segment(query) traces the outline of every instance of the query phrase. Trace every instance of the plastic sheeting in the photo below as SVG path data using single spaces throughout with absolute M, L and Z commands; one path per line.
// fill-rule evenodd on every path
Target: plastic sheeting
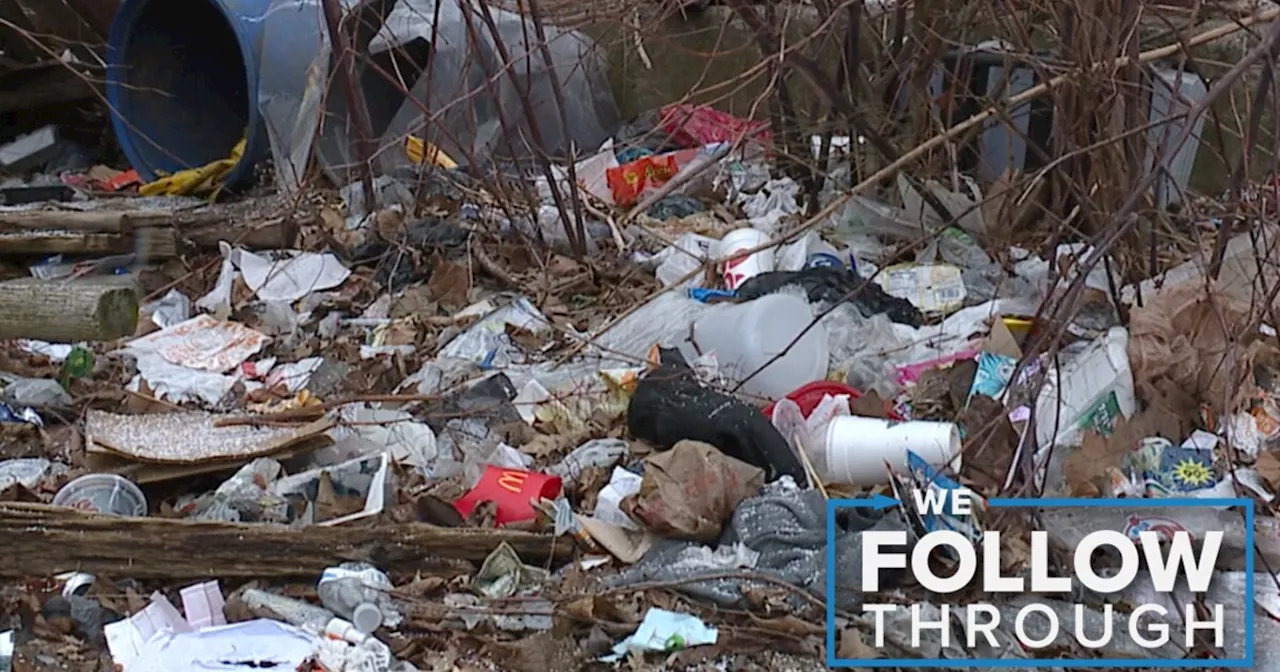
M 651 581 L 681 581 L 678 591 L 731 608 L 746 605 L 748 592 L 769 587 L 767 583 L 741 579 L 714 578 L 695 580 L 699 577 L 742 571 L 737 567 L 747 567 L 747 573 L 755 573 L 786 581 L 825 599 L 827 562 L 826 547 L 826 501 L 817 490 L 797 490 L 784 479 L 766 486 L 766 494 L 746 500 L 740 504 L 722 535 L 717 553 L 695 543 L 666 540 L 659 543 L 636 565 L 605 582 L 607 586 L 618 587 Z M 840 586 L 856 585 L 860 582 L 861 530 L 902 530 L 902 525 L 898 516 L 878 517 L 860 509 L 845 509 L 836 537 L 836 567 Z M 846 609 L 858 599 L 857 592 L 842 589 L 837 598 L 837 605 Z M 807 603 L 792 595 L 795 608 L 803 608 Z
M 497 34 L 513 62 L 504 66 L 494 35 L 474 7 L 454 0 L 396 0 L 369 44 L 370 61 L 408 83 L 413 99 L 407 100 L 370 65 L 357 66 L 379 148 L 376 164 L 383 174 L 412 166 L 404 151 L 405 137 L 423 135 L 462 165 L 470 159 L 527 162 L 536 152 L 518 90 L 527 90 L 545 150 L 553 157 L 592 152 L 618 129 L 619 116 L 607 76 L 607 62 L 602 49 L 583 33 L 544 27 L 554 69 L 562 84 L 569 137 L 563 136 L 550 72 L 540 51 L 535 30 L 517 13 L 491 7 Z M 346 97 L 338 86 L 325 90 L 332 78 L 327 33 L 319 0 L 274 0 L 265 18 L 258 101 L 267 129 L 280 188 L 295 189 L 301 182 L 315 146 L 321 163 L 333 181 L 345 184 L 356 153 L 347 120 Z M 340 0 L 345 13 L 356 4 L 355 0 Z M 432 115 L 423 114 L 423 100 Z M 510 133 L 503 131 L 504 117 Z

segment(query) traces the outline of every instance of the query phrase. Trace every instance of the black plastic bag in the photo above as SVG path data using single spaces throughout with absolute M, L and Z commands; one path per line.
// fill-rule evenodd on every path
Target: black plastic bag
M 799 285 L 806 293 L 812 303 L 836 303 L 847 301 L 853 304 L 866 317 L 883 313 L 893 322 L 917 328 L 923 324 L 924 318 L 920 310 L 907 300 L 889 295 L 877 282 L 867 281 L 847 269 L 827 267 L 815 267 L 797 271 L 779 271 L 763 273 L 747 280 L 737 289 L 736 296 L 739 301 L 749 301 L 777 291 L 788 285 Z
M 665 450 L 685 439 L 700 441 L 714 446 L 727 455 L 761 468 L 770 481 L 789 474 L 801 487 L 807 487 L 808 481 L 804 466 L 789 444 L 760 409 L 745 403 L 735 397 L 702 385 L 677 351 L 662 349 L 662 365 L 644 376 L 639 382 L 629 404 L 627 414 L 628 429 L 632 435 Z

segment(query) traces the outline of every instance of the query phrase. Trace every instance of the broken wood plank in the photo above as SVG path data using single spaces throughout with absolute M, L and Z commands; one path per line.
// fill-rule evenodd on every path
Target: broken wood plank
M 138 288 L 133 276 L 106 276 L 73 280 L 25 278 L 0 283 L 0 339 L 28 338 L 59 343 L 74 343 L 84 341 L 110 341 L 134 334 L 137 328 L 139 308 Z
M 0 230 L 24 230 L 28 231 L 57 230 L 77 231 L 89 233 L 128 233 L 137 228 L 148 228 L 168 226 L 192 226 L 225 223 L 229 222 L 227 215 L 219 212 L 196 213 L 149 210 L 104 210 L 83 211 L 57 210 L 38 210 L 0 213 Z
M 140 251 L 144 259 L 172 259 L 186 252 L 204 249 L 216 250 L 223 241 L 251 250 L 287 249 L 295 245 L 299 225 L 309 220 L 293 221 L 277 218 L 260 223 L 231 224 L 224 221 L 183 226 L 136 227 L 132 233 L 91 233 L 67 230 L 4 231 L 4 225 L 0 220 L 0 256 L 28 256 L 62 254 L 103 256 Z M 136 250 L 135 239 L 140 231 L 145 231 L 145 238 Z
M 112 234 L 75 232 L 50 230 L 25 233 L 0 232 L 0 249 L 5 257 L 63 254 L 77 254 L 102 256 L 132 252 L 131 237 Z
M 325 568 L 344 561 L 366 561 L 388 572 L 412 572 L 430 556 L 479 562 L 505 541 L 529 564 L 542 564 L 551 558 L 567 560 L 573 552 L 572 542 L 549 535 L 491 529 L 438 527 L 419 523 L 365 527 L 348 526 L 292 528 L 277 525 L 194 521 L 156 518 L 120 518 L 39 504 L 1 502 L 0 507 L 0 539 L 4 539 L 10 562 L 0 563 L 0 577 L 44 576 L 67 571 L 99 572 L 122 577 L 171 579 L 313 577 Z
M 76 71 L 66 64 L 57 63 L 50 67 L 41 68 L 39 72 L 19 72 L 0 79 L 0 113 L 37 109 L 70 102 L 89 99 L 95 96 L 95 89 L 91 82 L 93 78 L 101 77 L 100 72 L 87 75 Z

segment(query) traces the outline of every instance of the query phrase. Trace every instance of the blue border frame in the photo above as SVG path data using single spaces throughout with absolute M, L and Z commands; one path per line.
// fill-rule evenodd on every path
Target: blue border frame
M 1253 668 L 1255 663 L 1254 594 L 1255 533 L 1254 528 L 1254 501 L 1248 498 L 1225 498 L 1203 499 L 1191 498 L 1145 499 L 1109 498 L 1095 499 L 1059 498 L 1032 499 L 1011 498 L 994 498 L 987 501 L 988 508 L 1038 508 L 1061 507 L 1086 508 L 1202 508 L 1243 507 L 1245 514 L 1245 545 L 1247 549 L 1245 565 L 1247 601 L 1245 608 L 1245 643 L 1246 657 L 1219 659 L 967 659 L 843 659 L 835 657 L 836 645 L 835 617 L 836 613 L 835 545 L 836 513 L 840 508 L 869 507 L 869 499 L 828 499 L 826 510 L 827 571 L 826 584 L 827 605 L 826 664 L 832 668 L 879 668 L 894 667 L 917 668 L 1029 668 L 1050 667 L 1075 668 L 1160 668 L 1205 669 L 1219 668 L 1242 669 Z

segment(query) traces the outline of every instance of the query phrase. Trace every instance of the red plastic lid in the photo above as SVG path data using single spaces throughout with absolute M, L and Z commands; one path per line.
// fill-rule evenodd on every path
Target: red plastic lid
M 806 418 L 815 409 L 825 396 L 848 395 L 851 401 L 862 396 L 862 391 L 842 383 L 824 380 L 819 380 L 808 383 L 787 394 L 786 398 L 796 403 Z M 886 412 L 891 419 L 901 419 L 899 415 L 886 403 Z M 771 403 L 762 410 L 771 420 L 775 404 Z

